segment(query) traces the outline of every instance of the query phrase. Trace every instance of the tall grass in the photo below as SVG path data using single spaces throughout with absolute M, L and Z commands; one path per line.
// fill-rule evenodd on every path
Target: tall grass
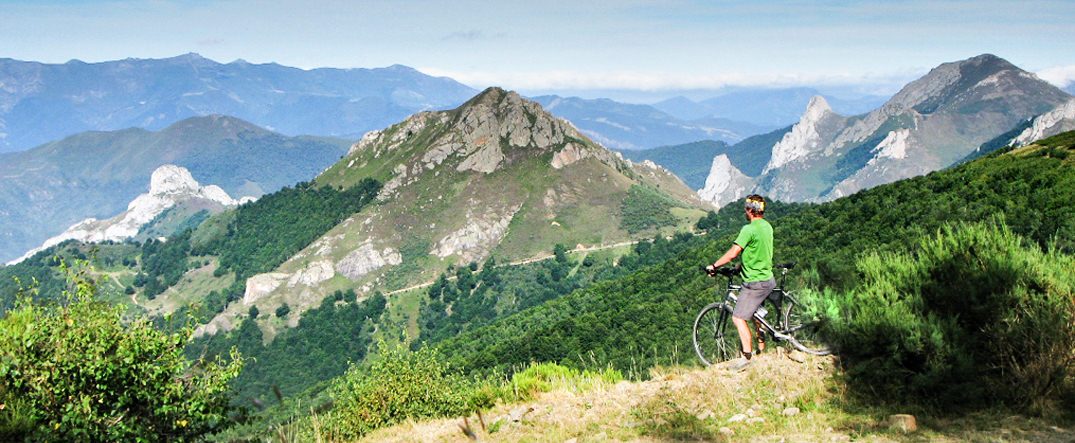
M 857 262 L 863 283 L 844 293 L 827 293 L 820 301 L 830 337 L 845 360 L 849 385 L 855 393 L 876 400 L 913 403 L 948 411 L 1003 404 L 1039 413 L 1057 410 L 1056 403 L 1072 388 L 1068 385 L 1075 355 L 1075 259 L 1054 249 L 1044 250 L 1012 233 L 1002 222 L 946 225 L 935 235 L 920 242 L 915 252 L 907 254 L 868 254 Z

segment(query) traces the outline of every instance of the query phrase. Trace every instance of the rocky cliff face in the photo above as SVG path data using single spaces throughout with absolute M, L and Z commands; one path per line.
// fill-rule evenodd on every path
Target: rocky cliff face
M 201 186 L 186 168 L 173 165 L 165 165 L 158 168 L 152 173 L 148 192 L 140 195 L 130 202 L 126 211 L 112 218 L 104 220 L 87 219 L 72 226 L 60 235 L 47 239 L 43 245 L 28 252 L 9 264 L 17 263 L 44 249 L 68 240 L 76 240 L 84 242 L 121 241 L 136 236 L 143 227 L 167 210 L 181 203 L 202 202 L 209 208 L 215 208 L 219 211 L 226 207 L 234 206 L 242 202 L 233 199 L 222 189 L 215 185 Z
M 798 123 L 771 148 L 772 157 L 756 181 L 753 191 L 782 201 L 816 201 L 837 198 L 874 186 L 944 168 L 964 158 L 981 145 L 1032 117 L 1054 110 L 1040 117 L 1037 133 L 1046 133 L 1052 127 L 1057 132 L 1070 127 L 1066 116 L 1071 110 L 1061 105 L 1067 103 L 1071 97 L 1035 76 L 994 55 L 986 54 L 961 61 L 942 64 L 921 78 L 909 83 L 880 108 L 864 115 L 844 118 L 832 113 L 821 98 L 813 99 Z M 1026 139 L 1037 139 L 1033 126 L 1026 133 Z M 734 193 L 729 190 L 727 195 L 713 200 L 730 201 Z
M 763 174 L 809 156 L 818 152 L 819 148 L 823 147 L 823 143 L 827 141 L 822 139 L 822 134 L 829 132 L 829 126 L 840 117 L 833 113 L 826 100 L 820 96 L 814 96 L 809 103 L 802 117 L 783 138 L 780 142 L 773 146 L 771 159 L 762 172 Z
M 1031 127 L 1026 129 L 1011 141 L 1011 144 L 1018 146 L 1024 146 L 1034 141 L 1068 131 L 1075 130 L 1075 97 L 1052 110 L 1035 118 L 1031 123 Z
M 700 198 L 719 208 L 733 201 L 748 195 L 750 190 L 754 187 L 754 181 L 736 168 L 731 162 L 726 155 L 719 155 L 713 159 L 710 172 L 704 187 L 698 191 Z

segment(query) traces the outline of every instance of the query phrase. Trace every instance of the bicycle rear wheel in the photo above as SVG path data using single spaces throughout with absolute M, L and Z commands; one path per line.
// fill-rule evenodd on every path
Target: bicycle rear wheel
M 731 319 L 730 311 L 724 302 L 710 303 L 700 311 L 694 323 L 693 330 L 693 344 L 698 357 L 706 366 L 730 359 L 739 354 L 741 346 L 736 328 Z
M 821 339 L 818 320 L 806 314 L 804 310 L 793 298 L 785 301 L 783 316 L 783 321 L 786 329 L 783 333 L 787 335 L 787 341 L 795 348 L 805 353 L 815 355 L 827 355 L 833 352 Z

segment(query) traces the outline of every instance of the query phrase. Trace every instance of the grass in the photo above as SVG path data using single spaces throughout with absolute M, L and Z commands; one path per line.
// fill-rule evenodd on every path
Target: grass
M 205 266 L 199 266 L 185 273 L 178 283 L 174 286 L 169 288 L 152 300 L 148 300 L 140 294 L 137 301 L 151 313 L 162 314 L 174 312 L 181 307 L 201 300 L 212 291 L 222 291 L 229 287 L 234 281 L 234 274 L 228 273 L 221 277 L 213 277 L 213 273 L 220 264 L 215 257 L 198 257 L 198 260 L 209 260 L 209 264 Z

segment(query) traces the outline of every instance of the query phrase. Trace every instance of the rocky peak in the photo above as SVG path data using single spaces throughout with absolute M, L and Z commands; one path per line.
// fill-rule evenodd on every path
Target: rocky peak
M 815 95 L 810 99 L 805 112 L 800 121 L 806 120 L 815 122 L 820 121 L 825 114 L 832 112 L 832 110 L 826 99 L 820 95 Z
M 172 194 L 186 192 L 195 192 L 200 188 L 199 183 L 194 179 L 189 170 L 179 166 L 169 164 L 161 166 L 154 170 L 151 176 L 149 193 L 153 195 L 159 195 Z
M 980 85 L 1006 89 L 1027 89 L 1046 88 L 1051 87 L 1032 74 L 1021 69 L 1001 58 L 991 54 L 983 54 L 969 59 L 941 64 L 926 75 L 908 84 L 895 95 L 883 108 L 887 110 L 888 116 L 912 110 L 925 115 L 944 109 L 947 105 L 959 102 L 960 96 Z M 1008 76 L 1012 81 L 1001 84 L 998 79 Z
M 825 99 L 820 96 L 814 96 L 810 101 L 803 115 L 798 122 L 773 148 L 772 157 L 764 169 L 762 174 L 807 156 L 821 148 L 822 138 L 819 128 L 826 117 L 835 115 Z
M 719 208 L 728 203 L 746 196 L 753 185 L 753 181 L 732 164 L 726 154 L 720 154 L 713 159 L 710 172 L 706 179 L 704 187 L 698 191 L 699 197 Z
M 110 219 L 105 220 L 87 219 L 72 226 L 61 234 L 46 240 L 42 246 L 34 249 L 9 264 L 17 263 L 44 249 L 71 239 L 87 242 L 119 241 L 136 236 L 142 227 L 170 208 L 184 202 L 195 200 L 206 201 L 225 207 L 240 203 L 233 199 L 222 189 L 215 185 L 201 186 L 186 168 L 169 164 L 158 167 L 151 175 L 149 192 L 140 195 L 130 202 L 126 211 Z

